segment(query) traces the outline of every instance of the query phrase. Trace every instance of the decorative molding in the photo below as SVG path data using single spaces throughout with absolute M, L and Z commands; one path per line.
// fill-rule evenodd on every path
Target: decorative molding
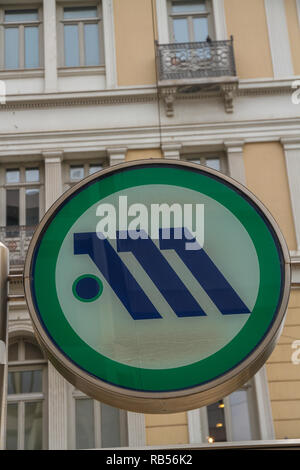
M 226 113 L 233 113 L 234 108 L 233 106 L 233 102 L 236 92 L 237 88 L 237 84 L 235 83 L 225 83 L 221 85 L 221 92 L 223 96 L 225 109 Z
M 37 96 L 31 95 L 29 98 L 25 96 L 7 96 L 6 104 L 0 105 L 0 111 L 9 111 L 17 109 L 33 109 L 50 108 L 63 107 L 86 106 L 111 105 L 120 104 L 140 103 L 156 101 L 157 99 L 157 94 L 154 86 L 150 93 L 138 91 L 137 93 L 122 93 L 108 94 L 104 92 L 104 94 L 90 93 L 73 93 L 69 97 L 66 93 L 61 96 L 57 94 L 50 96 L 46 94 Z
M 116 57 L 115 36 L 114 19 L 114 15 L 113 0 L 102 0 L 103 21 L 104 37 L 105 60 L 106 82 L 106 88 L 111 89 L 117 87 L 117 72 Z
M 85 106 L 111 105 L 120 104 L 143 103 L 157 102 L 157 90 L 155 86 L 139 87 L 118 88 L 112 90 L 89 92 L 70 92 L 21 95 L 7 95 L 5 104 L 0 105 L 0 111 L 10 111 L 20 109 L 41 109 L 62 107 Z M 172 113 L 172 107 L 176 96 L 176 100 L 197 100 L 220 97 L 220 96 L 232 93 L 238 97 L 243 96 L 254 96 L 286 94 L 291 94 L 292 86 L 293 82 L 299 77 L 295 76 L 284 79 L 268 79 L 242 80 L 223 84 L 223 91 L 215 89 L 210 90 L 201 83 L 203 89 L 196 93 L 188 93 L 186 94 L 178 92 L 177 86 L 160 86 L 160 95 L 166 102 L 166 108 L 170 107 L 170 113 Z M 210 86 L 210 83 L 205 84 Z
M 158 91 L 164 103 L 165 109 L 165 113 L 167 117 L 173 117 L 174 115 L 174 104 L 176 96 L 177 91 L 177 87 L 165 87 L 167 88 L 162 88 Z
M 265 0 L 265 7 L 267 23 L 269 34 L 269 39 L 272 59 L 274 76 L 277 78 L 279 77 L 292 76 L 294 72 L 293 67 L 287 23 L 286 17 L 284 0 Z

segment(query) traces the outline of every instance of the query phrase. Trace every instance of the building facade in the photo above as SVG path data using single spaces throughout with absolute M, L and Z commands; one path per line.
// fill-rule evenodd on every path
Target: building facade
M 10 249 L 9 355 L 8 400 L 6 433 L 8 449 L 64 449 L 213 443 L 217 441 L 244 441 L 300 438 L 300 105 L 300 0 L 0 0 L 0 69 L 1 91 L 0 118 L 0 238 Z M 86 176 L 110 165 L 147 158 L 158 158 L 190 160 L 225 173 L 245 185 L 265 204 L 279 224 L 289 248 L 292 262 L 292 287 L 286 321 L 279 343 L 267 363 L 248 384 L 228 397 L 209 407 L 170 415 L 145 415 L 119 410 L 92 400 L 66 382 L 46 359 L 36 343 L 23 292 L 22 273 L 27 248 L 34 229 L 45 212 L 64 191 Z

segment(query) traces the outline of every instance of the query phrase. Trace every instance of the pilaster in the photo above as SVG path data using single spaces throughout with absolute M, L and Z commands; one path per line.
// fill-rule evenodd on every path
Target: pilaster
M 170 144 L 166 144 L 162 145 L 162 149 L 164 157 L 165 158 L 169 159 L 173 159 L 177 160 L 180 159 L 180 151 L 182 146 L 181 144 L 171 143 Z
M 117 69 L 116 65 L 115 42 L 114 15 L 113 0 L 102 0 L 103 23 L 104 41 L 105 64 L 106 78 L 106 88 L 111 89 L 117 87 Z
M 227 159 L 229 170 L 229 175 L 234 179 L 244 185 L 246 185 L 246 180 L 244 163 L 243 156 L 243 149 L 244 141 L 240 140 L 235 141 L 225 141 L 224 143 L 227 153 Z
M 63 151 L 50 151 L 48 152 L 44 152 L 43 154 L 45 165 L 45 210 L 47 211 L 56 200 L 61 196 L 62 192 L 62 175 L 61 164 L 63 156 Z
M 288 179 L 289 183 L 291 203 L 292 209 L 295 228 L 297 245 L 297 251 L 300 252 L 300 137 L 291 138 L 282 138 L 281 140 L 284 150 L 287 172 Z
M 127 147 L 111 147 L 113 148 L 108 148 L 106 149 L 109 159 L 110 166 L 116 165 L 125 162 Z
M 274 78 L 279 78 L 290 77 L 294 75 L 293 67 L 287 23 L 286 17 L 284 0 L 265 0 L 265 6 L 267 23 L 269 34 L 269 38 L 272 60 L 273 66 Z
M 57 65 L 57 39 L 56 8 L 56 0 L 43 0 L 43 20 L 44 42 L 44 59 L 45 81 L 45 93 L 52 93 L 57 91 L 58 84 Z
M 48 388 L 49 392 L 48 396 L 49 436 L 49 450 L 62 450 L 67 449 L 68 444 L 67 437 L 67 383 L 50 362 L 48 364 L 48 381 L 49 383 Z
M 127 412 L 128 432 L 128 447 L 144 447 L 146 444 L 145 420 L 144 414 L 131 412 Z

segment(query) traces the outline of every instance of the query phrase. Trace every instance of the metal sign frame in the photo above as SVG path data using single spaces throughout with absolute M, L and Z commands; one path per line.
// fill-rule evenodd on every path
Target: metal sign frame
M 41 345 L 46 352 L 50 360 L 60 373 L 71 383 L 92 397 L 114 406 L 136 412 L 159 413 L 177 412 L 201 407 L 214 402 L 237 389 L 253 376 L 263 365 L 273 350 L 283 327 L 283 323 L 288 302 L 290 287 L 291 271 L 289 252 L 282 234 L 274 218 L 258 199 L 246 188 L 234 180 L 214 170 L 193 163 L 151 159 L 116 165 L 86 178 L 70 189 L 59 198 L 45 215 L 37 229 L 30 244 L 25 264 L 24 275 L 25 294 L 29 310 L 37 337 Z M 117 386 L 101 380 L 86 372 L 79 367 L 58 348 L 45 329 L 36 310 L 31 286 L 32 280 L 32 270 L 36 247 L 52 218 L 65 201 L 86 185 L 101 177 L 106 177 L 115 173 L 137 168 L 150 168 L 151 166 L 172 168 L 190 169 L 210 175 L 216 180 L 230 187 L 259 211 L 265 222 L 275 235 L 282 258 L 283 282 L 281 293 L 281 300 L 275 320 L 265 336 L 251 354 L 235 367 L 219 377 L 201 385 L 186 389 L 163 392 L 146 392 Z

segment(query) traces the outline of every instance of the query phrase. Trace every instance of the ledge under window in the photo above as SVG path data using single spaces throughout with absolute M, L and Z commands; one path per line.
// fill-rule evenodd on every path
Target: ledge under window
M 92 67 L 87 66 L 83 66 L 81 67 L 59 67 L 58 70 L 58 76 L 75 76 L 82 75 L 80 76 L 87 75 L 105 75 L 105 66 L 90 66 Z

